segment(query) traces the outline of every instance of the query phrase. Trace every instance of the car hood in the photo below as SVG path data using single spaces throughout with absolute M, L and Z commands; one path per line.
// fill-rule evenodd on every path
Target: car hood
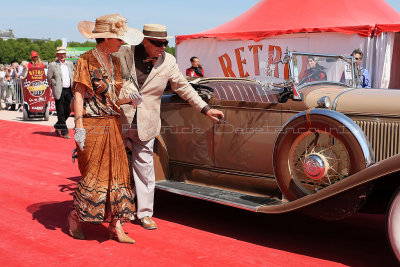
M 318 99 L 324 96 L 328 96 L 332 102 L 331 109 L 336 107 L 336 111 L 344 113 L 357 113 L 365 115 L 370 114 L 389 115 L 400 116 L 400 90 L 390 89 L 375 89 L 353 88 L 344 88 L 340 86 L 319 86 L 318 89 L 312 88 L 306 88 L 302 90 L 305 104 L 310 108 L 316 108 Z

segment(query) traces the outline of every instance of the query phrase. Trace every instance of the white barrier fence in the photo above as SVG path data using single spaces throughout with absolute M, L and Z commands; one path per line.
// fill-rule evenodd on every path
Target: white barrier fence
M 21 106 L 22 108 L 23 100 L 23 96 L 22 91 L 21 80 L 18 78 L 13 78 L 13 79 L 6 81 L 0 81 L 0 100 L 3 107 L 5 106 L 2 104 L 5 104 L 6 109 L 17 109 Z

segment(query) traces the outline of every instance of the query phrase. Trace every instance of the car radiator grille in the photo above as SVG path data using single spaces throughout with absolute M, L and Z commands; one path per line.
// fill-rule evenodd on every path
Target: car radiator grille
M 367 121 L 355 121 L 364 132 L 370 142 L 375 154 L 375 161 L 378 162 L 397 154 L 399 154 L 400 148 L 400 123 L 369 122 Z

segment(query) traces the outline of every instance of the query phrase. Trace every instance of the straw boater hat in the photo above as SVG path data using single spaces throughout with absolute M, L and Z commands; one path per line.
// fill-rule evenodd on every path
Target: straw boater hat
M 132 45 L 137 45 L 142 42 L 143 38 L 143 34 L 139 30 L 132 28 L 127 27 L 126 23 L 126 19 L 118 14 L 110 14 L 112 15 L 107 15 L 96 18 L 96 22 L 84 21 L 79 22 L 78 27 L 81 34 L 85 37 L 90 39 L 99 38 L 117 38 L 122 40 L 126 43 Z
M 167 35 L 167 31 L 166 26 L 158 24 L 145 24 L 143 27 L 143 31 L 144 37 L 158 39 L 163 39 L 172 38 L 172 37 Z
M 60 46 L 61 47 L 57 47 L 56 54 L 65 54 L 66 53 L 66 49 L 64 47 Z

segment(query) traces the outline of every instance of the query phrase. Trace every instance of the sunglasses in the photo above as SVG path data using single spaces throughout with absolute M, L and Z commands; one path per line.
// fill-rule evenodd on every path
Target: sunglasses
M 362 58 L 355 57 L 355 60 L 360 60 Z
M 167 41 L 161 41 L 149 39 L 147 40 L 153 45 L 157 47 L 161 47 L 163 46 L 167 47 L 167 46 L 169 42 L 170 41 L 165 40 Z

